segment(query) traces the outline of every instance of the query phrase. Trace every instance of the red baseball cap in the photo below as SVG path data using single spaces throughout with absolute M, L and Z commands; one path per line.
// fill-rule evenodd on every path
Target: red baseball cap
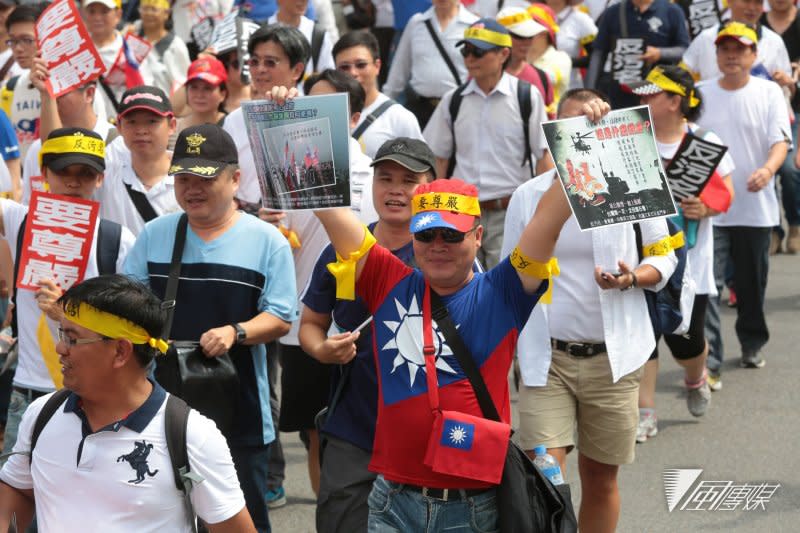
M 480 208 L 477 188 L 456 178 L 438 179 L 418 187 L 412 200 L 412 217 L 409 230 L 414 233 L 428 229 L 439 227 L 448 228 L 463 232 L 469 231 L 473 226 L 476 218 L 480 217 Z
M 223 83 L 227 82 L 228 77 L 225 67 L 218 59 L 210 57 L 201 57 L 192 62 L 188 70 L 186 83 L 196 79 L 202 80 L 216 87 Z

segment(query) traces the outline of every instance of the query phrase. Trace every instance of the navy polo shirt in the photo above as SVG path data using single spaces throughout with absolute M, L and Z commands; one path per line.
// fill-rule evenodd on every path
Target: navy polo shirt
M 671 3 L 667 0 L 656 0 L 643 12 L 639 12 L 631 1 L 624 1 L 628 31 L 627 37 L 636 38 L 644 38 L 646 45 L 660 48 L 678 46 L 688 47 L 690 41 L 683 12 L 679 6 Z M 619 11 L 621 4 L 616 4 L 609 7 L 601 18 L 596 39 L 593 44 L 594 48 L 607 53 L 613 49 L 614 41 L 617 37 L 621 37 L 620 18 Z

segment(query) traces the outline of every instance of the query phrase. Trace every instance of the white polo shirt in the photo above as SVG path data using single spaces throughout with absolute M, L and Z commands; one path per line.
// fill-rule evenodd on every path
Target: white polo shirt
M 433 7 L 412 16 L 403 32 L 394 54 L 387 80 L 382 89 L 385 94 L 392 98 L 398 98 L 409 84 L 416 93 L 426 98 L 440 98 L 448 91 L 458 86 L 425 25 L 425 20 L 431 20 L 435 31 L 452 62 L 459 74 L 461 84 L 467 80 L 467 72 L 463 59 L 455 45 L 459 41 L 463 39 L 464 31 L 479 18 L 460 4 L 458 14 L 443 31 L 440 26 Z
M 734 199 L 728 212 L 715 216 L 712 224 L 719 226 L 773 227 L 778 225 L 780 217 L 774 179 L 765 187 L 757 192 L 747 191 L 747 180 L 754 171 L 765 164 L 771 146 L 785 140 L 791 143 L 792 137 L 788 112 L 781 88 L 774 82 L 751 76 L 747 86 L 734 91 L 722 89 L 717 80 L 709 80 L 698 85 L 702 98 L 704 110 L 697 122 L 699 126 L 715 132 L 729 148 L 728 152 L 733 159 L 735 168 L 731 175 L 735 193 Z
M 707 80 L 721 76 L 717 63 L 715 39 L 719 30 L 719 25 L 715 25 L 704 30 L 692 41 L 684 54 L 682 61 L 690 71 L 698 75 L 700 80 Z M 763 65 L 771 75 L 775 70 L 780 70 L 791 76 L 792 72 L 788 53 L 781 37 L 764 25 L 760 27 L 761 32 L 757 46 L 757 58 L 754 66 Z
M 172 176 L 165 175 L 160 182 L 147 189 L 137 176 L 130 161 L 126 161 L 108 168 L 101 188 L 96 192 L 95 197 L 100 203 L 100 217 L 114 221 L 126 227 L 136 236 L 141 232 L 146 222 L 139 213 L 129 195 L 126 186 L 145 195 L 148 201 L 158 216 L 175 212 L 182 211 L 176 200 L 174 190 L 174 180 Z
M 433 153 L 439 158 L 449 158 L 453 152 L 453 131 L 456 131 L 456 163 L 453 175 L 478 187 L 480 201 L 502 198 L 511 195 L 519 185 L 530 179 L 531 171 L 528 163 L 522 164 L 525 151 L 522 119 L 517 97 L 518 79 L 504 72 L 496 87 L 487 96 L 472 79 L 463 92 L 463 97 L 455 125 L 451 124 L 449 106 L 454 90 L 445 95 L 429 121 L 423 134 Z M 547 120 L 544 104 L 538 90 L 531 90 L 531 103 L 532 111 L 528 125 L 533 164 L 542 156 L 547 147 L 540 125 Z
M 176 487 L 165 437 L 165 413 L 167 393 L 157 384 L 144 404 L 122 420 L 91 433 L 77 395 L 71 394 L 42 430 L 31 460 L 27 455 L 12 455 L 0 473 L 0 479 L 12 487 L 35 490 L 36 517 L 41 531 L 75 532 L 138 531 L 192 532 L 191 523 L 185 507 L 183 495 Z M 236 515 L 245 505 L 229 450 L 223 436 L 211 420 L 192 410 L 189 415 L 187 429 L 187 451 L 190 470 L 205 479 L 193 487 L 190 498 L 196 514 L 207 523 L 219 523 Z M 34 400 L 23 416 L 14 452 L 29 451 L 34 422 L 50 395 Z
M 239 107 L 224 118 L 223 129 L 229 133 L 238 149 L 238 159 L 241 173 L 239 188 L 236 194 L 236 197 L 248 203 L 259 203 L 261 196 L 260 188 L 251 147 L 244 120 L 242 109 Z
M 364 131 L 359 140 L 365 154 L 373 159 L 375 154 L 382 144 L 389 140 L 399 137 L 407 137 L 415 139 L 424 140 L 419 124 L 414 114 L 401 105 L 395 104 L 387 109 Z M 369 107 L 363 108 L 356 129 L 366 120 L 368 116 L 390 98 L 384 94 L 380 92 L 375 101 Z
M 327 69 L 336 69 L 332 53 L 333 43 L 330 34 L 326 31 L 322 40 L 319 57 L 319 64 L 315 65 L 313 59 L 313 49 L 312 56 L 306 65 L 305 74 L 307 76 L 315 72 L 321 72 Z M 314 21 L 304 16 L 301 16 L 300 23 L 297 28 L 304 36 L 311 45 L 314 26 Z M 271 16 L 268 20 L 268 24 L 281 24 L 277 19 L 277 13 Z

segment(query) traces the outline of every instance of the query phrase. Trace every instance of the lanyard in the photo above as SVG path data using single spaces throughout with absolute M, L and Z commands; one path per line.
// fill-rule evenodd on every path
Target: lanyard
M 427 280 L 425 283 L 425 292 L 423 296 L 423 352 L 425 363 L 429 403 L 431 410 L 435 413 L 439 411 L 439 401 L 437 375 L 435 364 L 435 357 L 436 349 L 433 343 L 433 332 L 431 307 L 430 288 Z

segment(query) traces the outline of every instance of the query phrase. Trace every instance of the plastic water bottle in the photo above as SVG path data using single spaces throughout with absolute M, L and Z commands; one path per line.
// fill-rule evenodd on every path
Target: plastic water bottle
M 542 474 L 550 480 L 553 485 L 562 485 L 564 482 L 559 462 L 554 457 L 547 453 L 546 447 L 542 445 L 534 447 L 535 457 L 533 461 L 534 465 L 539 469 Z

